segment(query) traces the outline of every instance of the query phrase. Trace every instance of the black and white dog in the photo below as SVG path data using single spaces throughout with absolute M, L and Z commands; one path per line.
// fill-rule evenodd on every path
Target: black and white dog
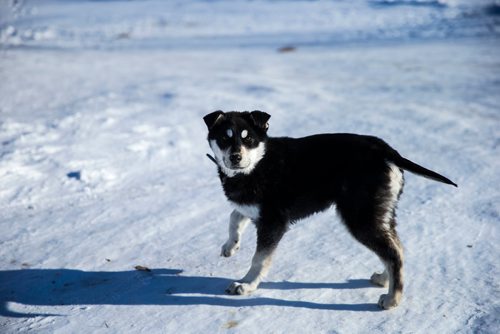
M 244 278 L 229 285 L 227 292 L 231 294 L 244 295 L 256 290 L 262 278 L 269 270 L 273 253 L 290 224 L 298 220 L 328 208 L 335 203 L 341 217 L 351 234 L 360 242 L 377 254 L 385 266 L 383 273 L 374 273 L 370 280 L 377 285 L 389 287 L 388 293 L 381 296 L 378 303 L 380 307 L 387 309 L 397 306 L 401 299 L 403 287 L 403 249 L 395 229 L 396 225 L 395 214 L 396 205 L 403 188 L 403 169 L 442 182 L 457 186 L 452 181 L 406 159 L 382 140 L 376 137 L 350 134 L 321 134 L 297 139 L 285 137 L 275 138 L 267 136 L 269 114 L 260 111 L 246 112 L 228 112 L 216 111 L 205 116 L 204 120 L 209 130 L 208 140 L 214 155 L 224 192 L 234 209 L 230 216 L 229 238 L 222 248 L 222 256 L 231 257 L 239 248 L 241 235 L 250 221 L 255 224 L 257 231 L 257 245 L 250 269 Z

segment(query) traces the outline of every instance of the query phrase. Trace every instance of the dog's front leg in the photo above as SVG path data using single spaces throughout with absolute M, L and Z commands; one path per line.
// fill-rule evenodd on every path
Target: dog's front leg
M 236 210 L 233 210 L 230 216 L 229 233 L 229 238 L 222 247 L 221 251 L 221 255 L 225 257 L 229 257 L 233 255 L 239 249 L 241 236 L 250 221 L 250 218 L 244 216 Z
M 263 278 L 268 273 L 271 263 L 273 254 L 278 244 L 286 230 L 286 223 L 280 224 L 274 223 L 270 224 L 266 224 L 265 220 L 262 220 L 256 224 L 257 228 L 257 244 L 256 251 L 253 257 L 251 267 L 245 277 L 238 281 L 232 283 L 226 290 L 227 293 L 237 295 L 244 295 L 255 291 Z

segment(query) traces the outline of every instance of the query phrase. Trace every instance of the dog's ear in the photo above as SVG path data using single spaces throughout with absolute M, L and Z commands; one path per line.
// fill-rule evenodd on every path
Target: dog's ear
M 262 129 L 266 131 L 269 127 L 268 119 L 269 120 L 271 116 L 271 115 L 261 111 L 255 110 L 250 113 L 250 117 L 255 125 Z
M 218 110 L 204 116 L 203 118 L 209 130 L 215 126 L 217 122 L 221 121 L 222 120 L 224 116 L 224 112 L 220 110 Z

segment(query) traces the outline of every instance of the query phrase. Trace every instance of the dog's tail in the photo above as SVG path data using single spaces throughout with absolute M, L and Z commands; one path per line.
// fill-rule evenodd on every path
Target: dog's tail
M 397 151 L 393 150 L 393 151 L 389 159 L 400 168 L 425 177 L 433 180 L 452 185 L 458 188 L 457 184 L 452 181 L 444 176 L 437 173 L 433 171 L 419 165 L 401 156 Z

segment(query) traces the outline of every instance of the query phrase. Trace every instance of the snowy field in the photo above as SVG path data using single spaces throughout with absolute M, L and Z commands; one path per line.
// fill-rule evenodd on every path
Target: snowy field
M 500 4 L 497 0 L 304 1 L 89 1 L 0 0 L 0 271 L 0 333 L 76 333 L 500 333 L 500 217 Z M 220 246 L 225 242 L 230 208 L 223 195 L 214 165 L 204 156 L 209 150 L 202 116 L 214 110 L 262 110 L 272 114 L 269 133 L 274 136 L 299 136 L 324 132 L 353 132 L 380 136 L 409 158 L 451 178 L 459 185 L 458 189 L 406 173 L 406 187 L 398 209 L 399 231 L 405 250 L 405 289 L 402 304 L 392 311 L 380 311 L 375 302 L 385 290 L 372 286 L 368 280 L 373 271 L 382 269 L 378 259 L 349 236 L 333 209 L 293 225 L 278 249 L 272 269 L 259 290 L 249 296 L 230 296 L 223 293 L 227 285 L 246 274 L 255 246 L 255 230 L 247 229 L 240 252 L 228 259 L 220 257 Z

